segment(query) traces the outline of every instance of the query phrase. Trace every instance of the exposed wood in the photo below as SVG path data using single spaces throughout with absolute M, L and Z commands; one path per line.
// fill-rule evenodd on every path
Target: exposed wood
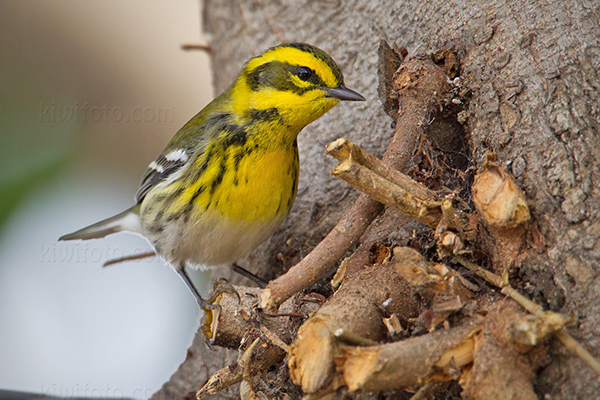
M 405 61 L 394 78 L 394 87 L 398 94 L 398 98 L 402 107 L 398 114 L 396 131 L 381 160 L 393 169 L 402 170 L 406 168 L 423 132 L 423 125 L 440 111 L 443 103 L 449 102 L 450 88 L 447 77 L 444 71 L 427 58 L 413 58 Z M 383 209 L 381 205 L 368 197 L 362 195 L 336 226 L 302 261 L 293 267 L 285 274 L 270 282 L 261 297 L 261 307 L 271 310 L 275 309 L 288 298 L 313 283 L 327 273 L 330 269 L 360 237 L 372 221 Z
M 212 375 L 209 379 L 197 393 L 197 399 L 205 395 L 218 393 L 227 388 L 240 382 L 244 379 L 249 380 L 248 374 L 254 374 L 258 371 L 264 371 L 274 364 L 282 362 L 288 351 L 287 343 L 291 342 L 297 326 L 307 315 L 316 311 L 319 307 L 319 303 L 297 299 L 290 299 L 282 305 L 278 314 L 269 314 L 263 313 L 257 308 L 261 289 L 238 286 L 234 286 L 239 297 L 233 293 L 227 292 L 221 293 L 217 300 L 221 308 L 220 314 L 212 310 L 211 318 L 206 318 L 204 331 L 215 333 L 211 345 L 236 349 L 252 340 L 252 345 L 245 349 L 244 355 L 234 364 L 221 369 Z M 253 392 L 247 387 L 246 396 Z M 252 358 L 252 367 L 248 364 Z M 218 320 L 214 320 L 219 314 Z
M 558 326 L 553 332 L 560 341 L 561 341 L 568 351 L 579 357 L 599 375 L 600 375 L 600 360 L 595 357 L 576 340 L 561 326 Z M 531 313 L 539 317 L 546 318 L 550 313 L 546 312 L 538 305 L 532 302 L 516 291 L 508 286 L 502 289 L 502 292 L 506 294 Z
M 469 399 L 524 400 L 537 400 L 533 387 L 535 373 L 543 359 L 543 352 L 538 356 L 537 352 L 521 353 L 509 342 L 510 338 L 511 324 L 516 320 L 524 315 L 514 303 L 505 301 L 492 307 L 485 319 L 481 333 L 475 336 L 475 343 L 473 355 L 473 368 L 461 376 L 460 382 L 465 392 L 465 397 Z
M 473 359 L 473 343 L 470 337 L 481 329 L 477 324 L 468 324 L 448 330 L 437 331 L 429 334 L 392 343 L 368 347 L 342 347 L 342 356 L 336 361 L 343 372 L 344 380 L 350 390 L 376 391 L 405 388 L 422 383 L 434 369 L 441 370 L 452 365 L 452 368 L 460 368 L 471 363 Z
M 499 164 L 525 193 L 534 223 L 533 228 L 522 247 L 523 254 L 509 275 L 493 274 L 477 266 L 475 275 L 494 279 L 500 288 L 509 282 L 545 308 L 579 316 L 579 324 L 571 330 L 593 354 L 600 348 L 598 337 L 600 297 L 597 268 L 600 258 L 596 244 L 600 241 L 599 205 L 600 192 L 594 182 L 600 181 L 599 90 L 598 81 L 600 37 L 597 5 L 571 1 L 545 2 L 525 0 L 472 2 L 416 1 L 359 1 L 352 7 L 337 1 L 294 2 L 205 0 L 205 27 L 213 34 L 210 40 L 217 92 L 227 87 L 245 60 L 282 41 L 305 41 L 316 44 L 333 55 L 344 71 L 347 85 L 370 99 L 358 108 L 338 106 L 329 116 L 310 126 L 298 139 L 303 163 L 298 201 L 282 230 L 252 256 L 252 264 L 270 277 L 296 263 L 333 227 L 354 197 L 345 195 L 348 186 L 334 181 L 327 175 L 328 161 L 319 155 L 324 144 L 337 137 L 347 137 L 377 155 L 382 154 L 388 142 L 391 121 L 376 101 L 376 44 L 383 38 L 423 52 L 451 47 L 461 56 L 458 64 L 440 63 L 446 71 L 456 69 L 460 75 L 452 83 L 467 95 L 452 99 L 452 104 L 465 105 L 457 119 L 467 132 L 471 150 L 467 153 L 474 166 L 479 166 L 489 150 L 497 151 Z M 600 390 L 596 374 L 583 366 L 578 359 L 555 347 L 552 362 L 533 377 L 538 398 L 551 397 L 555 400 L 594 398 Z M 472 265 L 479 263 L 501 274 L 503 269 L 485 256 L 496 256 L 492 247 L 488 251 L 458 254 L 448 250 L 444 256 L 461 257 Z M 189 396 L 189 385 L 171 384 L 168 399 Z M 197 382 L 205 367 L 198 366 L 177 378 Z M 439 122 L 434 116 L 420 125 L 425 129 Z M 232 398 L 230 393 L 221 393 L 219 398 Z M 438 241 L 451 244 L 451 236 Z M 409 143 L 419 148 L 420 140 Z M 448 184 L 450 190 L 462 189 Z M 494 398 L 495 392 L 483 398 Z
M 440 208 L 441 203 L 436 201 L 435 194 L 422 185 L 405 175 L 390 168 L 372 155 L 346 139 L 339 139 L 327 145 L 326 152 L 341 161 L 336 167 L 330 171 L 332 175 L 339 177 L 379 202 L 396 209 L 417 221 L 435 229 L 440 221 L 442 214 Z
M 301 386 L 305 393 L 312 393 L 322 390 L 327 386 L 335 390 L 339 381 L 336 381 L 334 360 L 337 356 L 342 339 L 352 343 L 371 344 L 386 337 L 387 331 L 382 318 L 394 313 L 403 323 L 417 315 L 419 310 L 419 302 L 404 279 L 400 277 L 389 263 L 383 263 L 369 268 L 345 281 L 335 294 L 308 320 L 300 328 L 296 338 L 290 348 L 289 368 L 292 380 Z
M 502 289 L 502 293 L 510 297 L 529 312 L 541 318 L 548 318 L 554 313 L 545 311 L 539 306 L 524 296 L 508 285 L 506 277 L 501 277 L 483 269 L 480 267 L 466 260 L 462 257 L 456 257 L 457 261 L 467 268 L 478 273 L 478 275 L 485 279 L 492 284 Z M 570 318 L 560 317 L 562 325 L 558 324 L 554 324 L 554 329 L 551 333 L 555 334 L 567 349 L 569 351 L 584 361 L 595 372 L 600 376 L 600 361 L 596 358 L 576 340 L 570 335 L 566 331 L 563 327 L 569 320 Z
M 235 285 L 235 289 L 240 296 L 241 302 L 236 295 L 228 292 L 222 293 L 217 300 L 221 308 L 218 321 L 214 319 L 217 315 L 217 311 L 213 310 L 210 318 L 204 322 L 212 325 L 204 329 L 208 331 L 214 331 L 213 345 L 223 347 L 237 349 L 246 337 L 253 326 L 263 334 L 267 333 L 272 339 L 273 344 L 285 352 L 285 346 L 291 342 L 294 336 L 295 328 L 310 314 L 316 311 L 321 305 L 313 301 L 304 301 L 301 296 L 295 299 L 291 299 L 284 303 L 277 314 L 264 313 L 258 308 L 261 289 Z
M 530 212 L 524 192 L 519 188 L 513 177 L 502 168 L 497 162 L 497 154 L 488 153 L 484 162 L 477 172 L 472 187 L 473 201 L 480 217 L 484 222 L 493 239 L 489 246 L 495 248 L 490 253 L 494 255 L 494 265 L 496 272 L 501 272 L 505 269 L 511 270 L 518 258 L 522 253 L 531 219 Z

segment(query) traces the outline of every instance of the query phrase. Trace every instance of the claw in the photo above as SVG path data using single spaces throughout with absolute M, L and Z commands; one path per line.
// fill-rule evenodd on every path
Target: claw
M 213 297 L 217 297 L 221 294 L 227 292 L 235 295 L 238 299 L 238 303 L 241 302 L 241 298 L 239 294 L 232 284 L 228 280 L 224 278 L 220 278 L 214 283 L 212 291 L 209 294 L 209 302 L 213 301 Z
M 231 293 L 235 295 L 240 303 L 241 302 L 241 298 L 239 294 L 231 284 L 225 278 L 221 278 L 214 282 L 213 288 L 209 294 L 207 300 L 200 298 L 197 299 L 201 309 L 205 311 L 205 320 L 202 329 L 207 341 L 207 345 L 211 348 L 214 343 L 215 335 L 218 329 L 219 319 L 221 311 L 221 306 L 215 303 L 223 293 Z
M 221 311 L 221 307 L 219 304 L 215 304 L 221 294 L 228 292 L 234 294 L 237 298 L 239 303 L 241 302 L 241 298 L 239 294 L 231 284 L 226 279 L 222 278 L 215 282 L 207 300 L 201 297 L 187 273 L 183 263 L 177 271 L 180 275 L 196 299 L 199 306 L 205 313 L 205 320 L 202 328 L 206 338 L 209 340 L 209 348 L 214 342 L 214 338 L 218 328 L 218 323 Z M 216 317 L 213 317 L 213 311 L 215 311 Z M 214 327 L 212 325 L 213 318 L 215 322 Z

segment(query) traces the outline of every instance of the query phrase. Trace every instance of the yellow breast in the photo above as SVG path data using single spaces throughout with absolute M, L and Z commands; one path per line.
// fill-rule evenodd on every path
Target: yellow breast
M 196 161 L 186 177 L 193 182 L 189 185 L 185 185 L 181 182 L 175 182 L 164 190 L 175 198 L 168 208 L 166 215 L 177 215 L 180 210 L 187 209 L 192 212 L 192 219 L 201 218 L 205 215 L 220 215 L 231 222 L 240 221 L 261 223 L 283 218 L 291 207 L 296 196 L 299 166 L 297 147 L 295 141 L 291 145 L 253 146 L 250 142 L 242 146 L 231 145 L 226 147 L 218 146 L 209 147 Z M 173 196 L 178 191 L 179 195 Z
M 199 200 L 197 209 L 201 209 L 209 203 L 217 212 L 231 220 L 238 220 L 251 222 L 270 221 L 285 216 L 291 207 L 296 195 L 299 165 L 296 147 L 291 148 L 258 149 L 245 156 L 233 155 L 229 156 L 225 162 L 227 166 L 222 182 L 213 193 L 210 201 L 208 195 Z

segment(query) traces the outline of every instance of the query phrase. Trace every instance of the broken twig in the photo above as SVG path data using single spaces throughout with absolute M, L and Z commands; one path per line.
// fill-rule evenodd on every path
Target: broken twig
M 338 139 L 327 146 L 326 152 L 341 162 L 331 171 L 332 175 L 339 177 L 368 195 L 372 198 L 407 215 L 417 221 L 421 222 L 434 230 L 437 226 L 442 216 L 439 202 L 435 201 L 435 194 L 422 185 L 403 174 L 391 168 L 347 139 Z
M 394 88 L 398 95 L 399 102 L 402 106 L 398 113 L 395 133 L 383 157 L 382 161 L 393 169 L 400 170 L 406 169 L 423 133 L 423 127 L 440 109 L 439 104 L 444 102 L 450 90 L 447 74 L 429 59 L 412 58 L 401 65 L 394 78 Z M 275 310 L 289 297 L 315 282 L 326 274 L 334 264 L 342 258 L 345 252 L 355 244 L 371 223 L 383 211 L 383 206 L 363 193 L 336 226 L 304 259 L 294 266 L 285 274 L 270 282 L 261 295 L 261 307 L 270 310 Z

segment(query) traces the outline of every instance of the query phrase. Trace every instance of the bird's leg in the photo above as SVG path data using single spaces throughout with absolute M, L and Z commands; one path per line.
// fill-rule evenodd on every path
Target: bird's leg
M 200 308 L 206 311 L 207 306 L 210 306 L 209 302 L 203 299 L 199 293 L 191 279 L 187 273 L 185 267 L 185 263 L 176 269 L 178 273 L 181 277 L 185 283 L 188 288 L 195 298 Z
M 202 329 L 205 336 L 208 341 L 209 348 L 213 344 L 217 333 L 220 319 L 221 307 L 220 305 L 215 303 L 221 294 L 227 292 L 235 294 L 239 302 L 242 302 L 239 294 L 231 284 L 224 278 L 221 278 L 214 282 L 212 290 L 210 291 L 208 300 L 206 301 L 211 309 L 216 311 L 214 312 L 207 312 L 206 307 L 205 310 L 206 314 Z
M 205 313 L 205 320 L 203 326 L 203 332 L 211 345 L 214 339 L 214 335 L 218 327 L 218 323 L 221 311 L 221 306 L 215 302 L 221 294 L 227 292 L 235 294 L 240 302 L 241 301 L 240 296 L 233 286 L 226 279 L 222 278 L 214 282 L 213 288 L 210 292 L 207 299 L 202 298 L 188 274 L 185 268 L 185 264 L 176 270 L 184 281 L 196 299 L 199 306 Z M 214 317 L 215 326 L 211 328 L 213 319 Z M 213 318 L 213 309 L 217 313 Z
M 259 286 L 257 287 L 264 288 L 267 286 L 268 282 L 267 282 L 249 271 L 239 266 L 238 264 L 234 263 L 232 266 L 233 271 L 251 280 Z

